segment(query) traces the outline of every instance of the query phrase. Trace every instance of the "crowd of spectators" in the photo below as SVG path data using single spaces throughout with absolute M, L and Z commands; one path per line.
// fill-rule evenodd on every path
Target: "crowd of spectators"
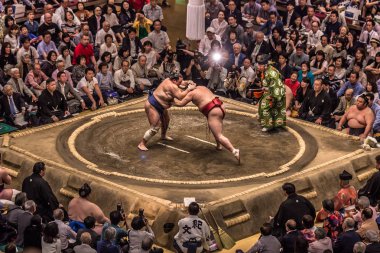
M 144 209 L 139 209 L 138 214 L 131 217 L 125 213 L 122 203 L 118 203 L 107 217 L 98 205 L 90 200 L 92 192 L 91 186 L 85 182 L 78 191 L 78 195 L 70 200 L 67 206 L 60 204 L 49 183 L 45 180 L 46 168 L 44 163 L 38 162 L 33 165 L 33 173 L 23 179 L 21 191 L 12 189 L 12 179 L 4 168 L 0 168 L 0 246 L 0 250 L 9 253 L 32 250 L 44 253 L 122 253 L 146 253 L 163 252 L 162 248 L 153 247 L 155 234 L 144 214 Z M 380 253 L 380 212 L 379 208 L 380 198 L 380 156 L 376 156 L 376 171 L 359 190 L 349 183 L 354 177 L 344 169 L 339 175 L 339 190 L 332 199 L 326 199 L 322 201 L 320 210 L 316 210 L 313 204 L 305 197 L 296 193 L 296 186 L 291 183 L 283 184 L 282 189 L 286 198 L 280 205 L 274 217 L 270 217 L 260 228 L 261 236 L 247 252 L 252 253 L 266 252 L 271 253 Z M 188 208 L 188 216 L 178 221 L 178 227 L 172 223 L 166 223 L 158 233 L 168 233 L 174 229 L 178 229 L 176 235 L 170 239 L 176 252 L 201 252 L 205 250 L 215 251 L 215 245 L 207 219 L 203 220 L 199 216 L 201 209 L 197 203 L 191 202 Z

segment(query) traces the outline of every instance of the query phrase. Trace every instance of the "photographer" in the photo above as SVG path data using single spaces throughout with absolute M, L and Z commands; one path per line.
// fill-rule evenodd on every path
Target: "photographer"
M 158 77 L 161 78 L 161 77 L 165 78 L 169 77 L 170 74 L 174 72 L 178 72 L 179 73 L 181 69 L 181 67 L 178 61 L 176 61 L 176 57 L 175 53 L 171 50 L 168 50 L 166 55 L 164 57 L 163 61 L 160 66 L 158 70 Z
M 112 227 L 116 230 L 116 234 L 113 242 L 116 246 L 120 245 L 120 241 L 124 238 L 128 236 L 128 232 L 126 230 L 119 226 L 120 221 L 124 221 L 125 226 L 127 229 L 126 217 L 123 209 L 119 203 L 118 205 L 118 210 L 112 211 L 109 216 L 110 220 L 110 223 L 106 222 L 103 226 L 102 233 L 102 239 L 104 239 L 105 232 L 108 227 Z
M 198 85 L 206 86 L 207 84 L 207 80 L 206 74 L 202 68 L 201 65 L 201 61 L 200 57 L 195 54 L 194 53 L 194 58 L 192 59 L 191 60 L 185 71 L 186 79 L 194 81 Z
M 213 53 L 213 57 L 212 55 L 213 60 L 210 67 L 209 68 L 206 73 L 206 78 L 208 81 L 207 87 L 212 91 L 218 95 L 225 96 L 226 94 L 226 90 L 223 84 L 223 83 L 227 76 L 227 69 L 222 66 L 221 61 L 221 55 L 218 53 Z
M 234 99 L 237 99 L 235 98 L 239 97 L 238 86 L 239 84 L 240 74 L 236 66 L 233 66 L 229 71 L 225 80 L 224 81 L 224 88 L 226 89 L 226 93 L 227 97 Z
M 155 237 L 155 236 L 147 220 L 144 215 L 144 210 L 140 208 L 139 212 L 139 216 L 134 217 L 132 220 L 131 225 L 132 229 L 129 232 L 129 247 L 130 245 L 129 253 L 138 253 L 142 252 L 142 244 L 143 240 L 147 237 L 150 237 L 153 241 Z

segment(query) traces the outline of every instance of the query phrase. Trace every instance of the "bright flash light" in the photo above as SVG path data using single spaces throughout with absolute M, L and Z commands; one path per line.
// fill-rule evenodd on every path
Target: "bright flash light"
M 222 58 L 220 53 L 214 53 L 212 56 L 212 57 L 215 62 L 219 62 L 221 59 Z

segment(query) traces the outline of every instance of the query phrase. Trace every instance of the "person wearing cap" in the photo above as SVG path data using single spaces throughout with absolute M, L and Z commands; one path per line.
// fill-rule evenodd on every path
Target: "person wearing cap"
M 366 249 L 365 253 L 376 253 L 380 252 L 380 242 L 379 235 L 378 231 L 372 230 L 367 230 L 365 234 Z
M 285 107 L 286 105 L 285 86 L 282 80 L 281 74 L 272 66 L 268 64 L 268 59 L 267 55 L 259 55 L 257 58 L 258 68 L 257 66 L 259 72 L 263 73 L 264 78 L 262 84 L 264 93 L 259 102 L 259 120 L 262 127 L 262 131 L 266 132 L 275 128 L 284 127 L 286 124 L 286 111 Z
M 347 209 L 346 208 L 350 209 L 356 202 L 358 197 L 357 192 L 354 186 L 350 185 L 350 180 L 352 180 L 352 174 L 351 174 L 345 170 L 343 170 L 343 172 L 339 174 L 340 184 L 341 189 L 339 190 L 337 194 L 334 198 L 334 205 L 335 210 L 340 210 L 343 208 Z
M 53 210 L 57 209 L 60 205 L 49 184 L 43 177 L 45 176 L 46 172 L 46 168 L 44 162 L 36 162 L 33 167 L 33 171 L 32 175 L 27 177 L 23 180 L 22 187 L 22 192 L 25 192 L 28 200 L 32 200 L 36 203 L 37 207 L 36 213 L 40 215 L 43 219 L 45 223 L 53 220 Z
M 251 22 L 247 22 L 245 26 L 246 30 L 243 35 L 242 43 L 243 45 L 243 52 L 246 52 L 250 46 L 252 43 L 253 45 L 256 39 L 256 31 L 254 31 L 254 26 Z
M 202 40 L 200 41 L 198 50 L 202 55 L 207 56 L 211 48 L 211 45 L 212 41 L 216 40 L 220 42 L 221 42 L 221 38 L 220 36 L 215 34 L 215 29 L 212 27 L 208 27 L 206 31 L 206 34 Z

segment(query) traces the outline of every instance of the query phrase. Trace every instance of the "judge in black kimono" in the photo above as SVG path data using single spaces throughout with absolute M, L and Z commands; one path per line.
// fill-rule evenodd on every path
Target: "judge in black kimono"
M 372 205 L 376 205 L 378 203 L 376 202 L 380 200 L 380 155 L 379 155 L 375 157 L 376 161 L 376 168 L 378 171 L 371 176 L 371 177 L 364 186 L 364 187 L 359 190 L 358 193 L 359 197 L 362 196 L 366 196 L 369 198 L 370 202 Z
M 40 123 L 45 124 L 59 121 L 67 118 L 71 116 L 68 110 L 67 102 L 63 94 L 56 89 L 57 85 L 54 79 L 49 78 L 46 82 L 46 88 L 39 97 L 38 102 L 38 114 L 40 117 Z

